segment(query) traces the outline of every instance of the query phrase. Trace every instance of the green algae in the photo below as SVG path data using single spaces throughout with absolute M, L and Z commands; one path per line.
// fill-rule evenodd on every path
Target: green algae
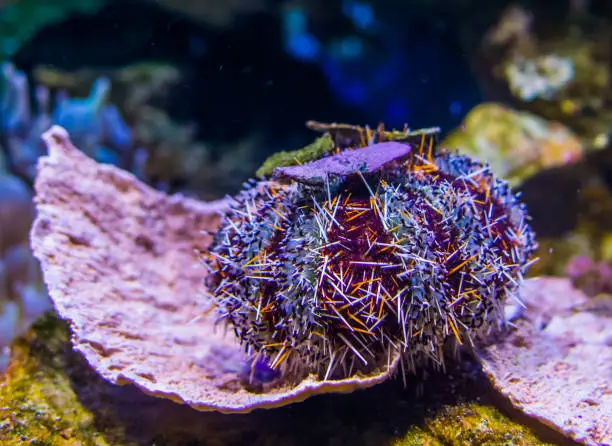
M 333 151 L 335 145 L 333 139 L 328 133 L 316 139 L 313 143 L 312 143 L 300 149 L 289 151 L 281 151 L 274 154 L 267 158 L 255 173 L 259 177 L 271 175 L 275 168 L 295 165 L 316 160 Z
M 421 426 L 415 426 L 410 429 L 404 438 L 396 441 L 393 446 L 440 445 L 469 445 L 473 444 L 484 445 L 544 445 L 549 444 L 541 441 L 530 431 L 519 424 L 509 420 L 494 407 L 474 402 L 470 403 L 461 403 L 456 406 L 446 407 L 440 410 L 432 418 L 427 418 Z
M 51 314 L 37 322 L 29 332 L 14 343 L 10 364 L 0 384 L 0 442 L 5 445 L 22 444 L 43 445 L 108 444 L 94 428 L 94 415 L 80 404 L 71 386 L 71 382 L 65 371 L 71 367 L 70 358 L 67 354 L 68 340 L 68 332 L 64 324 Z
M 415 445 L 456 445 L 481 444 L 544 445 L 529 429 L 517 423 L 486 402 L 486 392 L 482 387 L 484 376 L 474 372 L 474 363 L 469 361 L 447 374 L 428 378 L 423 387 L 423 397 L 415 397 L 416 378 L 405 387 L 400 381 L 392 381 L 370 389 L 346 395 L 325 395 L 283 408 L 257 411 L 249 414 L 229 415 L 214 413 L 201 413 L 178 404 L 145 395 L 130 386 L 115 386 L 101 379 L 70 346 L 68 329 L 65 323 L 49 313 L 14 343 L 9 367 L 0 381 L 0 444 L 9 445 L 165 445 L 202 444 L 224 446 L 248 444 L 255 445 L 295 445 L 330 444 L 402 446 Z

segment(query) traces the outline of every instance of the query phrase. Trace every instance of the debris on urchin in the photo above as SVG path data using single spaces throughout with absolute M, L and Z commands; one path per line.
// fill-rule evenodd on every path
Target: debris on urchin
M 417 140 L 413 131 L 405 141 L 395 135 L 395 141 L 338 147 L 337 153 L 302 166 L 276 169 L 272 179 L 251 182 L 234 200 L 204 260 L 211 271 L 206 284 L 214 298 L 220 319 L 227 322 L 257 365 L 262 363 L 291 377 L 314 373 L 323 379 L 337 379 L 385 366 L 399 353 L 404 368 L 411 371 L 428 364 L 443 369 L 445 353 L 504 323 L 503 303 L 514 295 L 536 247 L 525 209 L 505 182 L 495 177 L 488 166 L 457 153 L 433 153 L 434 135 L 425 131 Z M 378 130 L 379 142 L 386 133 Z

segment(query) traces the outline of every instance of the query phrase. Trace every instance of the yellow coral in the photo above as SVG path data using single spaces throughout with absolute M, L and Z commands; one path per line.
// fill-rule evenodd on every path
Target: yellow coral
M 559 123 L 547 121 L 528 112 L 519 112 L 496 103 L 484 103 L 471 110 L 460 127 L 452 133 L 441 143 L 441 147 L 460 150 L 480 160 L 490 163 L 494 172 L 499 176 L 507 178 L 514 187 L 540 171 L 572 163 L 580 159 L 584 152 L 582 144 L 574 133 Z

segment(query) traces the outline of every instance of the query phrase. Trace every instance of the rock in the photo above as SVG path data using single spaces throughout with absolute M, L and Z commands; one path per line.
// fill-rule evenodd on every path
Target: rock
M 541 278 L 528 281 L 529 285 L 523 288 L 521 295 L 526 304 L 525 317 L 516 322 L 517 328 L 504 340 L 480 349 L 478 355 L 484 371 L 490 378 L 494 386 L 518 408 L 527 414 L 579 442 L 588 445 L 612 445 L 612 358 L 612 319 L 608 313 L 592 311 L 586 312 L 579 310 L 589 298 L 581 292 L 573 288 L 569 279 Z
M 346 395 L 323 395 L 289 407 L 229 415 L 194 410 L 184 405 L 146 395 L 132 386 L 118 386 L 103 380 L 71 347 L 68 326 L 52 313 L 40 320 L 22 337 L 13 344 L 9 368 L 5 376 L 0 375 L 0 445 L 38 444 L 43 445 L 118 445 L 133 446 L 159 444 L 170 446 L 197 444 L 220 446 L 242 445 L 263 446 L 277 444 L 292 446 L 307 446 L 316 444 L 368 446 L 385 444 L 397 446 L 422 445 L 509 444 L 527 446 L 544 445 L 531 431 L 501 413 L 487 401 L 487 394 L 479 383 L 486 379 L 470 361 L 449 369 L 445 375 L 432 375 L 424 384 L 421 397 L 415 394 L 415 382 L 409 382 L 406 389 L 400 381 L 390 381 L 371 389 Z
M 582 158 L 585 153 L 583 146 L 576 134 L 558 122 L 547 121 L 531 113 L 518 111 L 496 103 L 484 103 L 472 108 L 459 127 L 448 135 L 439 145 L 444 148 L 457 149 L 478 159 L 489 163 L 496 174 L 506 179 L 514 186 L 519 185 L 529 178 L 541 171 L 575 163 Z
M 204 274 L 193 251 L 206 249 L 209 238 L 199 231 L 215 229 L 224 202 L 202 203 L 179 196 L 166 196 L 138 182 L 135 177 L 112 166 L 97 164 L 72 146 L 64 129 L 53 127 L 45 136 L 50 155 L 40 160 L 36 191 L 37 217 L 31 235 L 33 249 L 42 266 L 44 277 L 57 313 L 70 324 L 73 348 L 84 360 L 73 354 L 67 342 L 67 333 L 59 322 L 43 321 L 16 344 L 5 382 L 0 380 L 0 437 L 1 441 L 49 440 L 48 435 L 60 435 L 69 444 L 79 441 L 104 443 L 98 430 L 104 431 L 103 438 L 123 444 L 162 442 L 175 445 L 186 439 L 224 444 L 255 437 L 258 445 L 281 438 L 284 444 L 303 444 L 297 438 L 328 439 L 331 431 L 341 444 L 367 444 L 480 443 L 542 444 L 529 432 L 488 406 L 478 366 L 469 360 L 449 367 L 445 375 L 434 375 L 423 383 L 419 378 L 409 379 L 407 389 L 398 389 L 398 382 L 388 382 L 368 392 L 318 398 L 292 407 L 224 418 L 219 414 L 199 414 L 192 409 L 233 413 L 286 405 L 320 393 L 347 392 L 386 380 L 392 370 L 373 376 L 355 376 L 345 380 L 320 382 L 310 377 L 298 384 L 286 383 L 253 391 L 244 386 L 240 374 L 245 360 L 232 334 L 217 330 L 200 289 Z M 528 310 L 542 300 L 549 303 L 540 319 L 555 327 L 554 296 L 569 298 L 563 314 L 571 314 L 571 295 L 563 292 L 562 282 L 530 281 L 525 289 Z M 609 408 L 605 386 L 584 396 L 601 415 L 594 421 L 591 412 L 573 431 L 587 430 L 587 436 L 574 436 L 580 441 L 606 437 L 604 410 Z M 577 344 L 587 346 L 576 354 L 590 350 L 582 338 L 556 345 L 559 328 L 552 331 L 534 347 L 543 359 L 551 352 L 570 352 Z M 487 372 L 494 378 L 503 357 L 493 345 L 480 353 Z M 581 381 L 598 380 L 606 355 L 587 374 L 577 362 Z M 556 371 L 571 382 L 578 381 L 567 367 Z M 421 400 L 413 394 L 415 385 L 423 386 L 427 398 Z M 537 395 L 546 410 L 553 410 L 546 395 Z M 502 352 L 513 348 L 505 341 L 498 344 Z M 517 323 L 536 329 L 528 318 Z M 537 381 L 533 389 L 548 385 Z M 547 417 L 539 418 L 556 428 Z M 541 407 L 533 397 L 529 402 Z

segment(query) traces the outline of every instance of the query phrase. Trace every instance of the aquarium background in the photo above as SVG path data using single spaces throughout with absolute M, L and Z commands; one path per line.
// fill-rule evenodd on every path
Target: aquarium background
M 55 123 L 67 129 L 75 145 L 96 160 L 120 166 L 158 190 L 212 201 L 236 193 L 272 153 L 306 146 L 319 135 L 304 125 L 308 120 L 397 128 L 441 127 L 440 147 L 464 152 L 488 163 L 522 193 L 538 236 L 540 260 L 529 274 L 569 277 L 590 296 L 607 296 L 612 290 L 612 157 L 610 138 L 612 123 L 612 2 L 604 0 L 531 1 L 401 0 L 130 0 L 4 0 L 0 2 L 0 355 L 3 370 L 25 355 L 23 347 L 77 362 L 62 346 L 46 344 L 29 326 L 51 308 L 37 263 L 30 253 L 28 235 L 34 212 L 32 201 L 37 159 L 46 153 L 40 135 Z M 119 427 L 123 413 L 96 417 L 94 408 L 80 406 L 67 417 L 58 406 L 41 411 L 42 429 L 28 433 L 27 401 L 0 404 L 15 409 L 9 417 L 0 410 L 0 440 L 6 428 L 8 444 L 80 444 L 102 437 L 110 444 L 273 444 L 389 444 L 502 444 L 535 444 L 536 440 L 563 443 L 566 439 L 505 406 L 501 413 L 475 402 L 482 394 L 470 387 L 450 393 L 434 403 L 435 408 L 452 401 L 439 418 L 413 414 L 406 395 L 391 404 L 393 412 L 383 417 L 371 406 L 395 398 L 395 386 L 362 400 L 351 394 L 326 413 L 325 428 L 304 442 L 287 429 L 255 429 L 256 420 L 237 417 L 249 426 L 246 433 L 228 435 L 232 423 L 216 416 L 205 419 L 212 436 L 204 441 L 201 433 L 133 432 Z M 265 420 L 297 426 L 326 404 L 319 400 Z M 484 421 L 488 437 L 481 439 L 473 425 Z M 465 426 L 447 421 L 456 416 L 464 417 Z M 184 415 L 197 425 L 199 413 Z M 24 421 L 20 431 L 11 417 Z M 423 415 L 435 410 L 423 403 Z M 243 440 L 250 435 L 258 442 Z

